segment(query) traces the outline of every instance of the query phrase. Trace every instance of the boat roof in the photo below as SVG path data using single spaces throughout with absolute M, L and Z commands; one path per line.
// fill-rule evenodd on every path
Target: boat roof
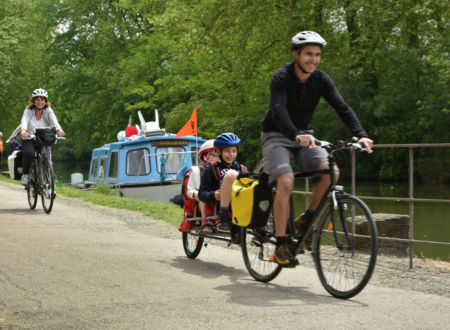
M 193 143 L 198 142 L 199 145 L 206 141 L 206 140 L 200 137 L 192 136 L 175 137 L 175 134 L 170 134 L 166 133 L 165 135 L 145 137 L 133 138 L 127 138 L 127 140 L 108 143 L 102 146 L 103 147 L 94 148 L 94 150 L 108 149 L 112 148 L 116 149 L 125 146 L 130 146 L 139 144 L 143 144 L 150 143 L 155 141 L 170 140 L 184 142 L 186 141 L 192 145 Z M 176 144 L 173 145 L 176 146 Z

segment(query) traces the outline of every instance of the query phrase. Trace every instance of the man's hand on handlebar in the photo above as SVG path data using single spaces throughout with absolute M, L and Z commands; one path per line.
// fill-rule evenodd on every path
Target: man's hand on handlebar
M 360 138 L 357 142 L 363 145 L 364 149 L 361 151 L 367 151 L 368 153 L 372 153 L 373 151 L 372 149 L 373 145 L 373 141 L 371 139 L 367 138 Z
M 316 146 L 314 136 L 309 134 L 300 134 L 295 137 L 297 143 L 298 143 L 302 146 L 308 146 L 312 148 L 313 148 Z

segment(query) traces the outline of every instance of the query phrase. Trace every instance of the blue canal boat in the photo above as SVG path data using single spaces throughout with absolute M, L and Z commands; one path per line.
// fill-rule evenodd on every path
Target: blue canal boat
M 122 196 L 139 199 L 168 201 L 176 195 L 181 193 L 181 186 L 184 175 L 193 165 L 197 164 L 199 146 L 206 140 L 195 136 L 175 137 L 175 134 L 166 133 L 164 129 L 160 129 L 157 109 L 155 112 L 155 122 L 145 122 L 142 114 L 138 112 L 142 128 L 136 127 L 139 133 L 126 138 L 124 131 L 118 133 L 118 142 L 109 143 L 92 151 L 89 173 L 89 179 L 84 183 L 88 186 L 94 184 L 110 184 Z

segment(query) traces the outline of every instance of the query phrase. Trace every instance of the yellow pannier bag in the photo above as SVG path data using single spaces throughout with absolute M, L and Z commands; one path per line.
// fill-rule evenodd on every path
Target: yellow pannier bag
M 251 177 L 240 177 L 232 184 L 232 197 L 231 201 L 232 213 L 232 221 L 235 225 L 252 228 L 259 228 L 266 225 L 272 206 L 272 190 L 268 183 L 268 176 L 265 172 L 251 175 Z

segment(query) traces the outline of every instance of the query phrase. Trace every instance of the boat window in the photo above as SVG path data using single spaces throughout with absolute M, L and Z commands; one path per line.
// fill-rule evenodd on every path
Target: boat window
M 97 176 L 98 159 L 99 158 L 94 158 L 92 164 L 91 172 L 90 174 L 92 178 L 96 178 Z
M 198 148 L 194 146 L 192 146 L 191 149 L 191 155 L 192 163 L 191 163 L 192 165 L 197 164 L 198 164 Z
M 107 161 L 107 157 L 101 157 L 100 161 L 100 165 L 98 175 L 99 180 L 103 181 L 105 178 L 105 174 Z
M 148 149 L 144 148 L 132 150 L 127 153 L 127 168 L 126 173 L 128 176 L 147 175 L 150 173 L 150 162 Z
M 166 174 L 176 174 L 183 167 L 188 165 L 188 160 L 189 154 L 184 151 L 186 150 L 182 147 L 159 147 L 156 149 L 157 159 L 157 169 L 161 174 L 161 164 L 164 164 L 164 167 Z
M 109 171 L 109 179 L 117 179 L 118 175 L 118 151 L 114 151 L 111 153 L 111 157 Z

